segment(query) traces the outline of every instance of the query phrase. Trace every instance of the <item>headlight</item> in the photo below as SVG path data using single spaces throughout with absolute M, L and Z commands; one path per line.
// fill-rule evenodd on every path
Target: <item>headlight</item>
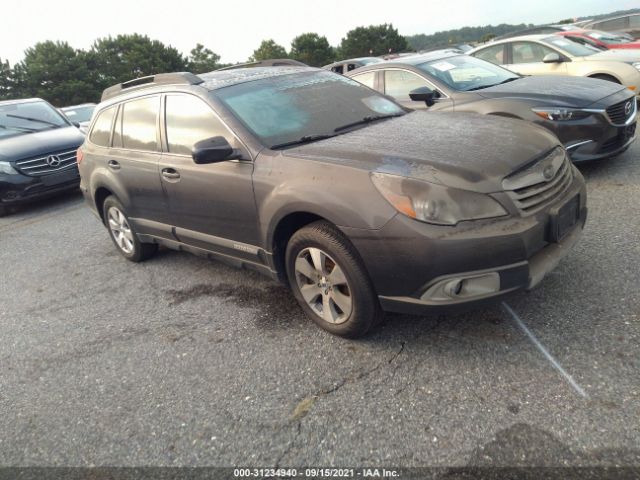
M 0 161 L 0 173 L 12 175 L 13 174 L 18 174 L 18 172 L 13 168 L 9 162 L 4 162 Z
M 372 173 L 372 179 L 373 183 L 386 200 L 401 213 L 409 217 L 428 223 L 440 225 L 456 225 L 459 221 L 491 218 L 507 215 L 505 209 L 495 200 L 487 195 L 425 182 L 400 176 L 378 173 Z
M 640 70 L 640 62 L 634 62 L 633 61 L 632 66 L 635 68 L 639 70 Z
M 591 115 L 591 112 L 587 112 L 579 109 L 575 109 L 560 107 L 546 107 L 544 108 L 533 108 L 532 111 L 546 120 L 559 121 L 578 120 L 586 118 Z

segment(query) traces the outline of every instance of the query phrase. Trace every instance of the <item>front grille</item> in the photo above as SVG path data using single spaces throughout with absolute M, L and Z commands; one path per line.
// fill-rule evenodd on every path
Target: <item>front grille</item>
M 524 213 L 532 213 L 560 196 L 569 186 L 573 177 L 571 164 L 563 150 L 557 150 L 535 164 L 524 172 L 516 174 L 515 178 L 504 180 L 503 185 L 513 185 L 514 189 L 506 191 L 518 209 Z M 548 168 L 557 168 L 554 174 L 547 180 L 542 173 Z
M 16 162 L 16 168 L 25 175 L 34 176 L 41 176 L 61 171 L 73 167 L 77 165 L 76 150 L 70 150 L 72 151 L 53 152 L 44 156 L 30 159 L 21 160 Z
M 611 122 L 615 125 L 623 125 L 633 117 L 636 115 L 636 102 L 635 98 L 631 98 L 622 102 L 620 102 L 611 106 L 606 109 L 607 114 Z
M 629 140 L 634 137 L 636 128 L 636 123 L 623 127 L 619 128 L 617 135 L 613 137 L 602 143 L 598 151 L 600 153 L 606 153 L 614 151 L 623 146 Z

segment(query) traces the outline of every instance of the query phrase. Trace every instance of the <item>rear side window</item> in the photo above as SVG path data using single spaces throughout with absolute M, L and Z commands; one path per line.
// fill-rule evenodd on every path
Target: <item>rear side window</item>
M 159 96 L 147 97 L 131 101 L 123 104 L 122 127 L 122 143 L 124 148 L 136 150 L 153 151 L 157 151 L 157 118 L 159 111 Z
M 113 118 L 117 107 L 111 107 L 99 113 L 99 114 L 95 122 L 90 135 L 90 141 L 95 144 L 101 146 L 109 146 L 111 132 L 113 120 Z
M 374 88 L 375 78 L 376 72 L 367 72 L 351 77 L 351 78 L 368 87 L 373 89 Z
M 169 153 L 191 155 L 194 144 L 202 140 L 218 136 L 224 137 L 232 146 L 236 147 L 235 137 L 217 117 L 209 106 L 199 98 L 191 95 L 166 95 L 166 130 Z
M 476 57 L 494 64 L 501 65 L 505 65 L 504 50 L 504 45 L 496 45 L 480 50 L 472 55 Z

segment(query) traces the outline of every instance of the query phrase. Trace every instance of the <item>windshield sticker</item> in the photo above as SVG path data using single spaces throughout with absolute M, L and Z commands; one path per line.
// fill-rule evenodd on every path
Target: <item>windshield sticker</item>
M 456 66 L 448 62 L 445 61 L 434 64 L 432 64 L 432 67 L 444 72 L 447 71 L 451 70 L 456 68 Z

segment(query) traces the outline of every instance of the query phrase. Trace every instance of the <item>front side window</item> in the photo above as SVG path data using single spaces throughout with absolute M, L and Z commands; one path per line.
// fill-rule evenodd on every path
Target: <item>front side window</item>
M 91 142 L 95 144 L 95 145 L 107 147 L 109 144 L 114 115 L 117 108 L 114 106 L 101 111 L 98 115 L 89 136 Z
M 123 112 L 122 117 L 122 144 L 125 149 L 152 151 L 157 151 L 157 119 L 159 111 L 159 96 L 146 97 L 130 101 L 122 105 Z
M 474 57 L 490 62 L 494 64 L 501 65 L 505 64 L 504 51 L 504 45 L 494 45 L 481 50 L 473 54 Z
M 375 78 L 376 72 L 367 72 L 362 74 L 354 75 L 352 78 L 362 84 L 368 87 L 373 89 L 375 84 Z
M 555 53 L 553 50 L 540 44 L 531 42 L 514 42 L 512 45 L 512 63 L 516 64 L 533 63 L 542 62 L 545 56 L 550 53 Z M 568 39 L 563 41 L 567 43 L 571 43 Z
M 314 71 L 304 73 L 288 74 L 236 84 L 215 90 L 212 92 L 265 146 L 273 147 L 318 135 L 335 135 L 341 131 L 340 127 L 371 117 L 405 114 L 405 110 L 396 103 L 353 80 L 327 71 Z
M 385 80 L 385 93 L 390 96 L 398 100 L 410 100 L 409 93 L 419 87 L 431 87 L 425 79 L 412 72 L 401 70 L 387 70 L 384 72 Z
M 193 146 L 199 141 L 218 136 L 224 137 L 232 146 L 235 142 L 235 137 L 217 117 L 209 106 L 200 99 L 191 95 L 167 95 L 165 112 L 167 140 L 170 153 L 191 155 Z

